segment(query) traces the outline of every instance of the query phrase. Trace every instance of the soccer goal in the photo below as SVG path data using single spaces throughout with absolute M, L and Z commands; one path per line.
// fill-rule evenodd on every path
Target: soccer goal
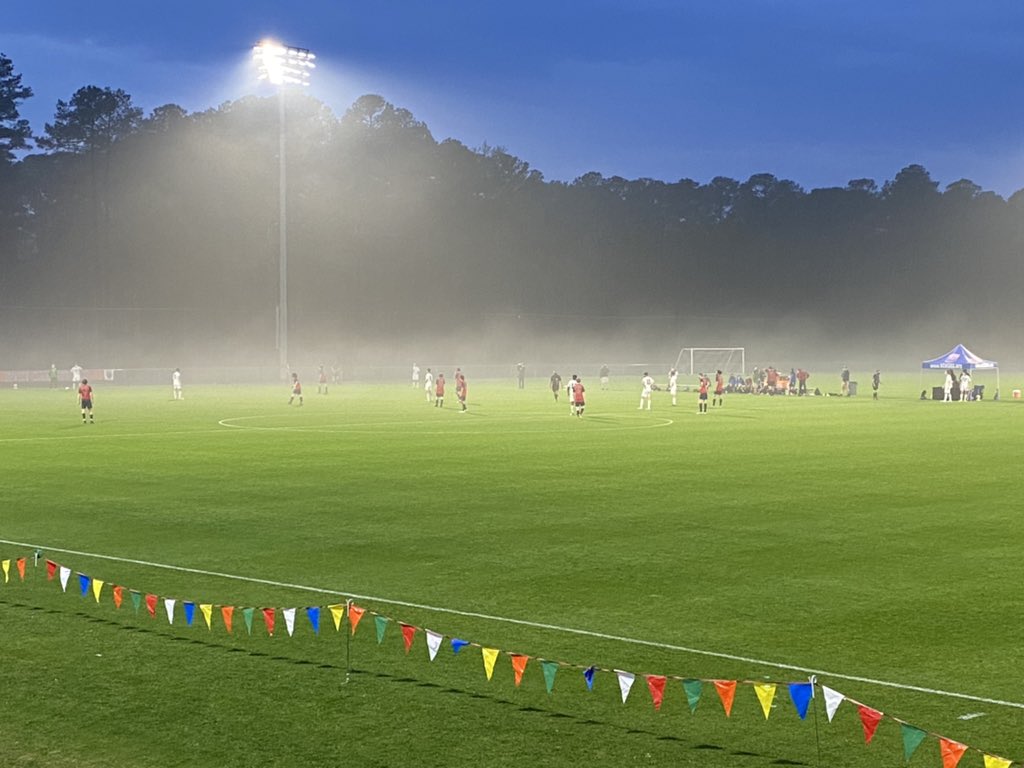
M 678 370 L 693 375 L 701 372 L 712 373 L 720 369 L 726 375 L 738 372 L 745 376 L 745 348 L 741 347 L 731 348 L 683 348 L 680 352 L 674 367 Z

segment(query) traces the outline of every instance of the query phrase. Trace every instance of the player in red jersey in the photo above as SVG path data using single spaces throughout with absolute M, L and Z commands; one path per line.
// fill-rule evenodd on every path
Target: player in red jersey
M 716 371 L 715 382 L 714 395 L 712 399 L 712 408 L 717 404 L 720 408 L 723 404 L 723 397 L 725 384 L 722 371 L 720 369 Z
M 574 375 L 572 383 L 573 400 L 576 416 L 580 418 L 583 414 L 585 406 L 585 401 L 584 396 L 585 392 L 585 388 L 582 382 L 578 377 Z
M 296 397 L 299 399 L 299 405 L 302 407 L 303 403 L 302 386 L 300 381 L 299 381 L 297 373 L 292 373 L 292 385 L 291 396 L 287 404 L 291 406 Z
M 328 378 L 326 369 L 324 364 L 320 364 L 318 374 L 318 386 L 317 390 L 318 394 L 328 394 Z
M 699 384 L 699 413 L 707 413 L 707 406 L 708 392 L 710 384 L 710 380 L 704 373 L 700 373 Z
M 435 407 L 443 407 L 445 391 L 445 381 L 443 372 L 439 372 L 437 376 L 435 387 Z
M 93 408 L 93 390 L 87 379 L 83 379 L 78 389 L 78 398 L 81 411 L 83 424 L 86 423 L 86 417 L 88 412 L 88 419 L 89 423 L 94 423 Z
M 466 412 L 467 408 L 466 404 L 467 390 L 467 385 L 465 377 L 461 370 L 457 368 L 456 373 L 456 392 L 457 398 L 461 406 L 461 412 Z

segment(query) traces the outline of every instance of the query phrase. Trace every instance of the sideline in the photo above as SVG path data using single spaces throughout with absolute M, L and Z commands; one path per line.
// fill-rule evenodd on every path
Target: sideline
M 364 600 L 449 614 L 554 631 L 607 640 L 753 664 L 818 676 L 845 680 L 892 688 L 1013 708 L 1024 709 L 1024 703 L 1008 701 L 860 676 L 844 674 L 744 656 L 622 636 L 513 618 L 427 605 L 394 599 L 341 591 L 194 568 L 60 548 L 10 540 L 0 539 L 0 543 L 9 545 L 111 561 L 259 584 Z

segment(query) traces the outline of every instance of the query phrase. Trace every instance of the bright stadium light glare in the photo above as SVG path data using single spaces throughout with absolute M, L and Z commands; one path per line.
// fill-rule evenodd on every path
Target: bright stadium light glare
M 260 72 L 259 77 L 274 85 L 293 85 L 308 86 L 311 72 L 316 67 L 314 54 L 307 49 L 288 46 L 266 39 L 253 47 L 253 55 Z

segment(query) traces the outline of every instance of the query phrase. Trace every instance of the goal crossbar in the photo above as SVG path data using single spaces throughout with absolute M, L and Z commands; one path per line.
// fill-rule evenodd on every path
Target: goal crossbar
M 720 369 L 725 373 L 735 373 L 737 362 L 739 366 L 739 372 L 745 376 L 745 347 L 726 347 L 712 348 L 690 347 L 681 349 L 674 367 L 678 370 L 687 370 L 689 376 L 699 372 L 709 372 Z

